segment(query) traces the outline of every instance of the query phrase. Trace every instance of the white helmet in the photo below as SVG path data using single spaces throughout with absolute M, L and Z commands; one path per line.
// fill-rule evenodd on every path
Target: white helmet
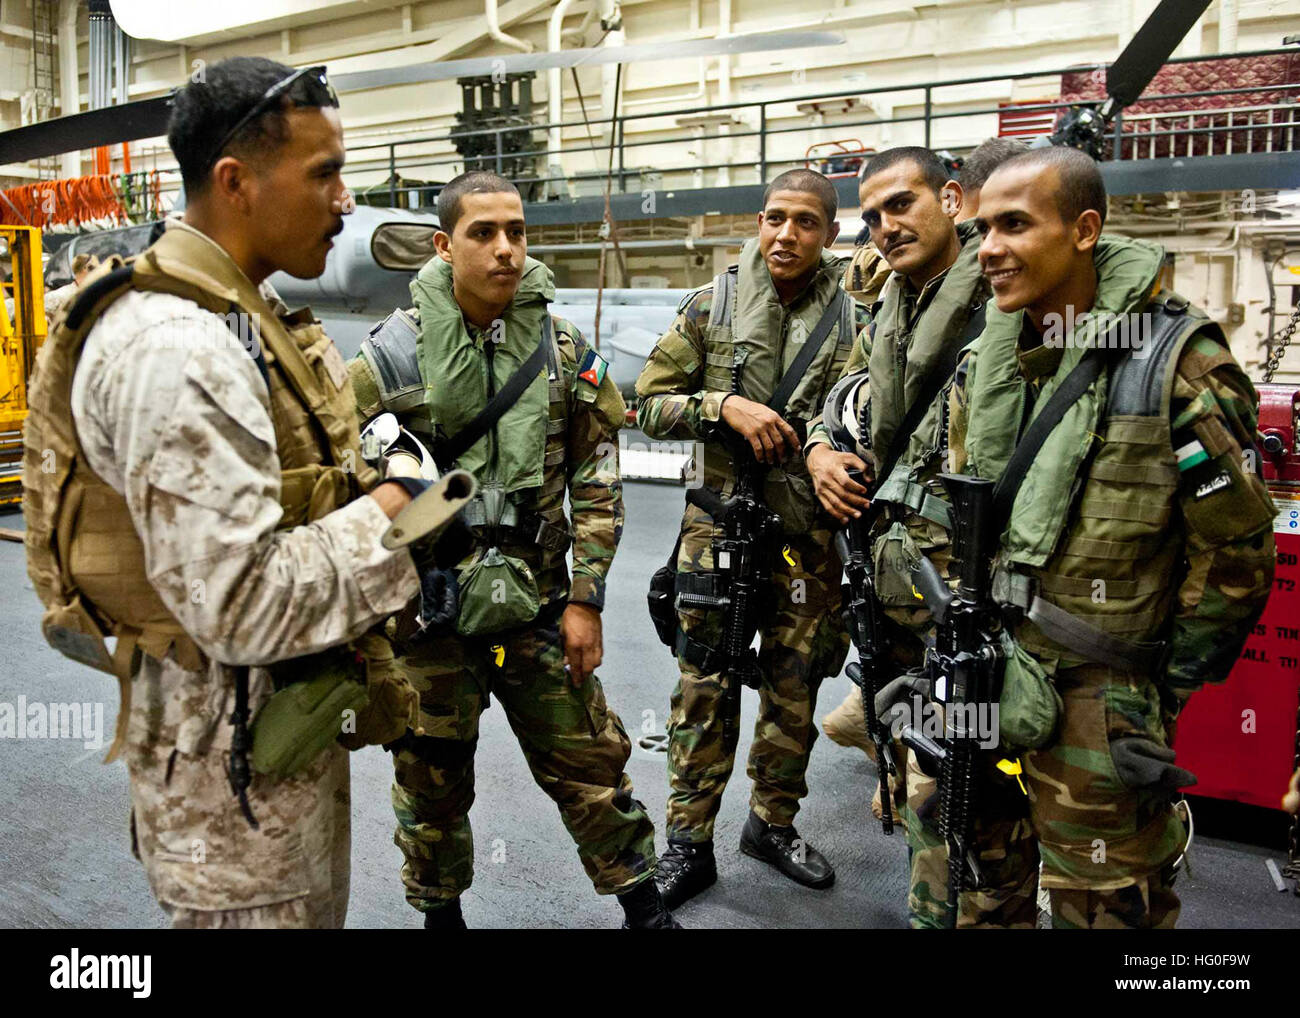
M 869 462 L 870 432 L 868 374 L 865 369 L 842 378 L 832 389 L 824 408 L 823 421 L 833 446 L 837 451 L 850 452 Z

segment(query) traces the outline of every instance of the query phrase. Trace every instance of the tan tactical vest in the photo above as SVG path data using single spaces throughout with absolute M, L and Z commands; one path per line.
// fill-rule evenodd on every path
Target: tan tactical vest
M 72 659 L 118 676 L 121 699 L 116 735 L 105 762 L 116 758 L 124 741 L 138 652 L 162 661 L 169 653 L 187 671 L 205 667 L 204 655 L 168 610 L 146 576 L 144 550 L 124 497 L 88 468 L 70 413 L 72 382 L 87 334 L 109 305 L 129 289 L 174 294 L 224 318 L 235 332 L 255 314 L 269 384 L 271 411 L 281 469 L 281 529 L 297 526 L 327 514 L 372 487 L 379 477 L 361 458 L 354 399 L 342 359 L 319 323 L 305 309 L 292 315 L 276 313 L 221 249 L 188 227 L 172 228 L 130 265 L 115 257 L 95 271 L 55 325 L 38 358 L 24 434 L 23 502 L 29 577 L 46 610 L 41 629 L 50 644 Z M 104 641 L 110 636 L 118 638 L 111 656 Z

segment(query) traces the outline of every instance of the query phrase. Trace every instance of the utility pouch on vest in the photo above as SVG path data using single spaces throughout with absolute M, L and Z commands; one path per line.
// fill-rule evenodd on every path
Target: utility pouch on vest
M 1002 630 L 1001 639 L 1005 662 L 998 717 L 1000 746 L 1027 750 L 1041 748 L 1049 742 L 1055 733 L 1064 706 L 1054 684 L 1041 664 L 1019 644 L 1007 630 Z
M 519 627 L 535 620 L 540 607 L 540 594 L 533 570 L 521 559 L 506 554 L 494 546 L 478 552 L 466 566 L 459 568 L 460 612 L 457 621 L 457 633 L 466 636 L 486 635 Z
M 253 726 L 252 766 L 256 772 L 277 778 L 287 778 L 306 768 L 342 733 L 348 709 L 356 716 L 367 704 L 364 660 L 351 648 L 339 648 L 277 664 L 269 668 L 276 690 L 258 714 Z
M 81 596 L 77 595 L 68 603 L 53 605 L 46 610 L 41 621 L 42 634 L 51 646 L 70 659 L 108 673 L 114 673 L 113 661 L 108 652 L 103 631 L 89 613 L 82 601 Z
M 901 521 L 895 521 L 885 532 L 877 537 L 872 548 L 872 554 L 875 578 L 875 592 L 878 600 L 884 607 L 907 608 L 924 607 L 924 600 L 916 594 L 911 572 L 920 564 L 922 555 L 911 534 Z
M 763 480 L 763 502 L 781 517 L 783 524 L 783 533 L 787 535 L 798 535 L 807 534 L 815 524 L 817 502 L 814 495 L 810 479 L 805 476 L 788 472 L 779 468 L 770 468 L 765 472 Z
M 675 602 L 677 582 L 677 561 L 681 545 L 680 533 L 665 565 L 661 567 L 652 575 L 647 596 L 649 613 L 658 636 L 662 643 L 671 649 L 675 649 L 678 626 Z

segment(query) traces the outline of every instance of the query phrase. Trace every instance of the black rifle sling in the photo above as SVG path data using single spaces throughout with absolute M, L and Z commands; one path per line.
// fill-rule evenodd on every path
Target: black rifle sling
M 1070 408 L 1100 376 L 1106 368 L 1106 357 L 1103 351 L 1095 348 L 1088 351 L 1053 393 L 1042 410 L 1029 425 L 1015 448 L 994 488 L 991 533 L 999 539 L 1010 520 L 1014 501 L 1027 472 L 1048 436 Z
M 440 469 L 449 469 L 454 462 L 486 434 L 517 401 L 536 377 L 546 360 L 547 348 L 552 342 L 552 325 L 550 316 L 547 312 L 543 317 L 542 335 L 536 348 L 488 402 L 482 411 L 455 435 L 435 445 L 434 454 Z
M 843 302 L 850 299 L 843 291 L 837 289 L 835 298 L 831 300 L 789 368 L 779 382 L 777 388 L 767 403 L 768 407 L 784 418 L 787 403 L 818 353 L 843 310 Z M 840 337 L 841 341 L 846 341 L 846 337 Z
M 876 487 L 880 486 L 890 475 L 907 448 L 913 433 L 920 424 L 934 400 L 953 377 L 961 351 L 983 331 L 985 320 L 985 306 L 981 305 L 973 310 L 966 327 L 961 334 L 954 337 L 944 346 L 916 398 L 911 404 L 889 445 L 888 453 L 877 476 Z

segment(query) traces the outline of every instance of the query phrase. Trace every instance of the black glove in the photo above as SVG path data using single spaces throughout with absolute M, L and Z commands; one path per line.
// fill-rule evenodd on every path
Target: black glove
M 913 673 L 905 673 L 886 683 L 874 697 L 874 706 L 877 716 L 886 726 L 891 725 L 896 706 L 909 703 L 917 693 L 928 700 L 930 693 L 930 679 L 924 675 Z
M 1175 751 L 1143 736 L 1133 735 L 1118 738 L 1110 742 L 1110 751 L 1118 776 L 1124 785 L 1133 789 L 1163 788 L 1173 790 L 1197 784 L 1197 778 L 1193 773 L 1174 765 Z
M 421 605 L 419 618 L 422 629 L 436 631 L 454 625 L 459 610 L 457 577 L 453 569 L 426 569 L 421 572 Z

